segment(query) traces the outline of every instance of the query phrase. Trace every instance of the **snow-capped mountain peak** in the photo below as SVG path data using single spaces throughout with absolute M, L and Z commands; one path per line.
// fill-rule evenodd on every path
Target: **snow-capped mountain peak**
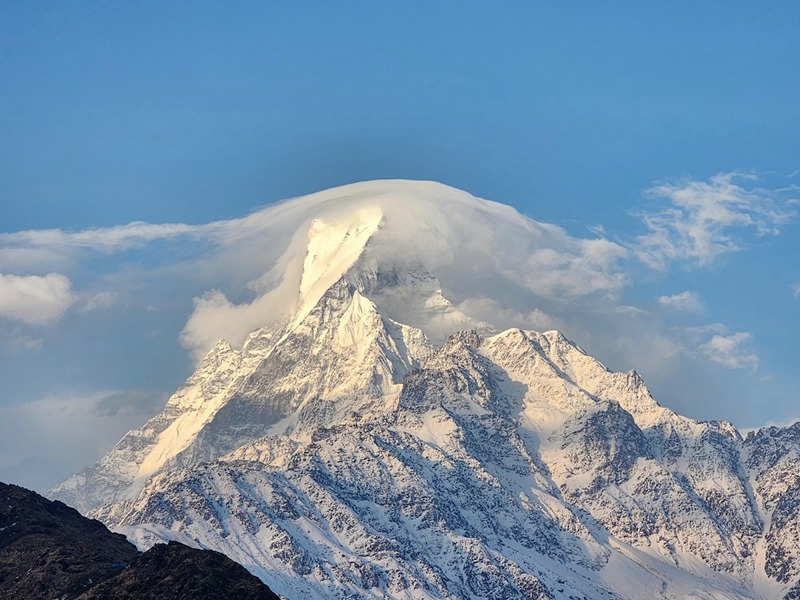
M 379 228 L 384 218 L 382 210 L 377 206 L 367 206 L 356 211 L 346 219 L 329 220 L 315 219 L 311 222 L 308 231 L 307 248 L 300 281 L 300 305 L 294 318 L 295 323 L 302 321 L 318 302 L 324 293 L 350 269 L 363 253 L 371 237 Z
M 800 596 L 800 437 L 795 429 L 766 430 L 743 439 L 730 423 L 689 420 L 658 404 L 636 371 L 614 373 L 558 331 L 499 330 L 461 311 L 463 296 L 475 282 L 524 274 L 505 248 L 525 251 L 531 237 L 553 234 L 509 209 L 436 184 L 416 182 L 371 182 L 328 191 L 278 206 L 276 216 L 294 215 L 295 233 L 272 277 L 292 289 L 293 311 L 253 331 L 235 346 L 220 340 L 157 416 L 126 435 L 108 455 L 51 490 L 51 494 L 124 531 L 143 546 L 174 538 L 226 552 L 287 597 L 394 598 L 771 598 Z

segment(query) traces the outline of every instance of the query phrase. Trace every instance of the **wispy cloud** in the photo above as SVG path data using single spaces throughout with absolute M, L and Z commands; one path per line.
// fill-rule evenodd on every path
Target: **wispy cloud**
M 197 226 L 178 223 L 164 224 L 153 224 L 142 222 L 133 222 L 129 224 L 107 228 L 94 228 L 71 232 L 59 229 L 29 230 L 10 233 L 0 233 L 0 244 L 25 248 L 87 248 L 107 252 L 119 251 L 139 246 L 150 241 L 200 233 L 214 229 L 215 223 Z
M 628 255 L 628 250 L 616 243 L 605 239 L 577 240 L 571 238 L 561 229 L 552 239 L 553 244 L 533 249 L 516 274 L 516 278 L 524 281 L 543 296 L 566 299 L 586 296 L 598 293 L 616 295 L 628 282 L 628 277 L 620 264 Z M 519 260 L 512 260 L 510 264 L 517 264 Z
M 100 398 L 96 403 L 92 412 L 95 415 L 102 417 L 116 417 L 139 416 L 150 417 L 164 407 L 167 399 L 163 393 L 147 390 L 130 390 L 119 392 L 115 392 Z
M 43 338 L 38 336 L 31 336 L 22 325 L 17 325 L 3 335 L 0 339 L 0 348 L 5 353 L 13 354 L 30 350 L 41 348 L 43 344 Z
M 18 274 L 27 274 L 41 271 L 45 272 L 52 271 L 62 271 L 69 266 L 71 262 L 69 256 L 62 252 L 46 247 L 32 246 L 25 243 L 13 242 L 8 239 L 9 235 L 0 233 L 0 271 Z
M 60 319 L 66 312 L 76 299 L 72 291 L 72 285 L 70 279 L 59 273 L 50 273 L 44 276 L 32 275 L 28 276 L 6 275 L 0 274 L 0 317 L 25 323 L 31 325 L 43 325 Z
M 789 222 L 796 216 L 796 212 L 787 201 L 786 195 L 794 190 L 771 190 L 757 186 L 758 178 L 750 174 L 732 172 L 715 175 L 708 181 L 686 180 L 674 184 L 666 183 L 652 187 L 645 192 L 646 197 L 661 202 L 666 202 L 666 206 L 655 211 L 638 213 L 648 231 L 636 238 L 633 248 L 638 257 L 652 269 L 665 270 L 672 261 L 686 261 L 697 267 L 707 267 L 722 255 L 740 250 L 745 243 L 743 237 L 744 231 L 752 231 L 758 236 L 778 234 L 781 226 Z
M 796 297 L 800 297 L 800 283 L 794 283 L 792 286 L 793 295 Z
M 470 317 L 483 322 L 491 323 L 501 329 L 516 327 L 541 331 L 564 328 L 557 320 L 540 309 L 536 308 L 531 311 L 525 312 L 503 307 L 500 303 L 493 299 L 483 297 L 481 298 L 467 298 L 456 307 Z
M 740 431 L 744 436 L 751 432 L 755 432 L 763 428 L 775 427 L 781 429 L 790 427 L 799 421 L 800 421 L 800 416 L 793 416 L 780 420 L 769 420 L 761 425 L 754 427 L 741 428 Z
M 695 313 L 703 311 L 704 306 L 697 293 L 690 291 L 685 291 L 678 294 L 672 295 L 663 295 L 658 297 L 656 302 L 661 306 L 672 310 Z
M 81 312 L 90 312 L 98 310 L 108 309 L 116 304 L 118 300 L 118 294 L 115 292 L 104 291 L 91 296 L 80 309 Z
M 750 369 L 755 370 L 758 366 L 759 358 L 749 347 L 753 335 L 747 332 L 737 332 L 729 335 L 716 334 L 706 343 L 700 347 L 701 351 L 714 362 L 727 367 L 737 369 Z

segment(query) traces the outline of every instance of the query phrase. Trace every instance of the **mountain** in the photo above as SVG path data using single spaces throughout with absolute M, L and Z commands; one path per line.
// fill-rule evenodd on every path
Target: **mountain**
M 516 265 L 496 264 L 497 232 L 513 248 L 525 249 L 524 236 L 546 235 L 513 211 L 434 184 L 386 182 L 349 186 L 285 204 L 280 210 L 308 212 L 288 248 L 276 290 L 292 285 L 291 309 L 252 332 L 237 349 L 220 340 L 158 416 L 126 435 L 108 455 L 49 492 L 128 536 L 143 548 L 168 539 L 222 551 L 286 597 L 325 598 L 793 598 L 800 597 L 800 427 L 762 429 L 743 438 L 730 422 L 697 422 L 657 404 L 637 372 L 614 373 L 557 331 L 504 330 L 477 318 L 449 299 L 455 290 L 513 275 Z M 457 267 L 443 258 L 458 242 L 468 258 Z M 454 215 L 452 224 L 440 220 L 436 211 Z
M 0 597 L 18 600 L 49 598 L 99 600 L 134 598 L 138 600 L 185 599 L 215 599 L 225 597 L 245 598 L 255 600 L 277 600 L 277 596 L 239 565 L 218 552 L 198 550 L 175 542 L 157 545 L 142 554 L 121 535 L 110 532 L 102 523 L 83 517 L 75 510 L 59 502 L 52 502 L 33 492 L 17 486 L 0 483 Z

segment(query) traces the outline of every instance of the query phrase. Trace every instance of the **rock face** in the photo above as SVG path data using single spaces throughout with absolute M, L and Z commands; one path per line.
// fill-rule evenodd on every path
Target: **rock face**
M 221 341 L 159 415 L 125 437 L 107 456 L 50 491 L 144 546 L 171 539 L 224 552 L 288 598 L 791 598 L 800 596 L 800 427 L 765 429 L 743 438 L 730 422 L 695 422 L 657 404 L 636 372 L 613 373 L 558 332 L 498 331 L 465 315 L 447 300 L 436 276 L 416 257 L 376 253 L 370 241 L 381 232 L 386 215 L 370 210 L 361 219 L 340 219 L 336 228 L 314 220 L 310 226 L 297 308 L 290 319 L 253 331 L 239 351 Z
M 17 486 L 0 483 L 0 597 L 18 600 L 51 598 L 88 600 L 137 598 L 141 600 L 218 598 L 231 597 L 258 600 L 278 599 L 265 585 L 239 565 L 217 552 L 199 550 L 173 542 L 168 545 L 159 544 L 142 554 L 120 534 L 111 533 L 100 521 L 88 519 L 61 502 L 52 502 L 33 492 Z

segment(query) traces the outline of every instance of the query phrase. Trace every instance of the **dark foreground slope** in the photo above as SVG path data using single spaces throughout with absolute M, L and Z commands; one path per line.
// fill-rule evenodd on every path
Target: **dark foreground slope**
M 139 600 L 221 599 L 226 598 L 269 600 L 278 598 L 265 585 L 239 565 L 219 553 L 194 549 L 177 543 L 156 546 L 142 554 L 121 535 L 110 532 L 101 522 L 83 517 L 75 510 L 58 501 L 52 502 L 33 492 L 17 486 L 0 483 L 0 598 L 86 600 L 135 598 Z
M 193 600 L 197 598 L 269 599 L 278 598 L 267 587 L 240 565 L 218 552 L 197 550 L 176 542 L 159 544 L 137 557 L 130 566 L 117 576 L 94 587 L 80 596 L 80 600 L 137 600 L 148 599 Z

